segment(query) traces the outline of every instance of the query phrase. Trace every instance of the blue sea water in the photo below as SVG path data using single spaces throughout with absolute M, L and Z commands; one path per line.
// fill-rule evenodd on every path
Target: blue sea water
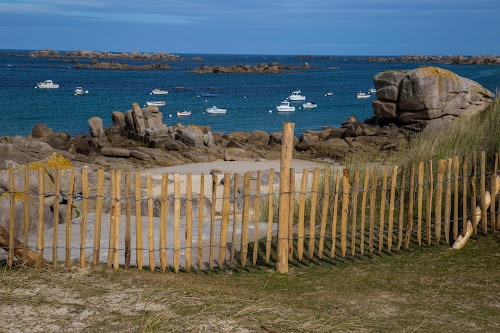
M 307 129 L 320 129 L 326 125 L 337 127 L 353 113 L 361 120 L 374 116 L 371 104 L 374 98 L 356 100 L 356 93 L 373 87 L 373 78 L 376 73 L 391 69 L 410 69 L 425 65 L 433 65 L 448 69 L 462 76 L 475 80 L 494 93 L 500 85 L 500 66 L 431 64 L 415 63 L 379 63 L 338 59 L 334 60 L 318 59 L 298 60 L 290 56 L 268 55 L 242 55 L 180 54 L 185 57 L 201 56 L 205 61 L 165 62 L 173 68 L 166 71 L 133 71 L 73 69 L 74 63 L 64 63 L 59 59 L 20 57 L 3 55 L 7 53 L 29 54 L 28 50 L 0 50 L 0 136 L 27 135 L 36 123 L 45 123 L 55 131 L 67 132 L 72 135 L 89 133 L 87 120 L 94 116 L 102 117 L 105 126 L 111 126 L 111 111 L 126 112 L 134 101 L 144 106 L 148 100 L 166 100 L 166 106 L 160 108 L 164 115 L 164 121 L 168 126 L 177 123 L 201 125 L 211 125 L 212 131 L 225 132 L 262 130 L 268 133 L 281 130 L 284 122 L 294 122 L 296 135 Z M 195 74 L 186 72 L 202 65 L 251 65 L 274 62 L 287 65 L 301 65 L 306 62 L 321 69 L 297 70 L 282 74 Z M 298 88 L 309 101 L 319 104 L 315 110 L 298 109 L 303 104 L 295 101 L 296 113 L 277 113 L 275 107 Z M 49 90 L 35 89 L 36 82 L 50 79 L 61 85 L 59 89 Z M 212 115 L 204 114 L 206 108 L 214 105 L 229 109 L 226 115 Z M 200 92 L 208 91 L 211 86 L 218 93 L 219 97 L 201 97 Z M 83 96 L 74 96 L 74 88 L 81 85 L 90 94 Z M 180 118 L 176 117 L 176 110 L 192 110 L 192 116 Z M 156 88 L 169 90 L 169 95 L 150 95 L 151 90 Z M 120 61 L 142 66 L 148 62 Z M 185 91 L 173 90 L 177 86 L 186 87 Z M 323 96 L 328 91 L 334 92 L 332 97 Z M 54 65 L 62 68 L 49 68 Z M 89 59 L 80 59 L 85 63 Z

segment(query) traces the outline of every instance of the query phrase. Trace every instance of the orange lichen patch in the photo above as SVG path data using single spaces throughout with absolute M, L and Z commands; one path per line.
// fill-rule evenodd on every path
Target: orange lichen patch
M 423 66 L 418 68 L 418 70 L 429 76 L 436 76 L 440 79 L 439 80 L 440 83 L 442 78 L 446 77 L 450 78 L 454 80 L 458 83 L 460 80 L 459 76 L 452 72 L 448 70 L 432 66 Z
M 188 125 L 188 127 L 195 128 L 195 129 L 199 129 L 199 127 L 195 125 Z
M 28 164 L 28 167 L 30 171 L 37 171 L 39 167 L 46 168 L 44 169 L 51 168 L 55 168 L 56 166 L 60 166 L 61 170 L 64 170 L 69 169 L 73 167 L 73 164 L 68 160 L 61 155 L 57 153 L 53 153 L 45 159 L 44 160 L 32 162 Z
M 37 172 L 39 167 L 41 167 L 45 169 L 50 168 L 54 168 L 59 165 L 62 171 L 71 169 L 74 165 L 72 163 L 61 155 L 57 153 L 53 153 L 44 160 L 32 162 L 27 164 L 28 166 L 28 170 L 32 172 Z M 18 176 L 24 173 L 26 165 L 22 165 L 14 169 L 14 176 Z M 0 172 L 4 174 L 10 172 L 7 170 Z
M 15 199 L 16 203 L 23 202 L 27 196 L 31 204 L 34 204 L 37 199 L 34 198 L 24 193 L 16 193 L 15 195 Z M 5 192 L 1 195 L 0 196 L 0 205 L 4 204 L 10 205 L 10 192 Z M 6 200 L 2 200 L 3 198 L 7 198 Z

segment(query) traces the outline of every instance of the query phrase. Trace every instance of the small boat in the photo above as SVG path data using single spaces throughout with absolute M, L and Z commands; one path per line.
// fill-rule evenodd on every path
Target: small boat
M 227 113 L 227 109 L 223 108 L 219 108 L 215 106 L 211 107 L 213 108 L 207 108 L 206 111 L 207 113 L 212 114 L 225 114 Z
M 146 102 L 147 106 L 165 106 L 165 101 L 148 101 Z
M 202 92 L 201 95 L 203 97 L 215 97 L 219 95 L 215 92 Z
M 75 88 L 74 94 L 75 96 L 88 94 L 88 91 L 87 90 L 83 90 L 83 88 L 81 87 L 76 87 L 76 90 Z
M 168 90 L 165 90 L 156 89 L 152 90 L 151 94 L 156 95 L 161 95 L 168 94 Z
M 280 112 L 294 112 L 295 110 L 295 106 L 290 106 L 289 102 L 287 101 L 282 101 L 280 105 L 276 107 L 277 111 Z
M 306 103 L 305 103 L 301 106 L 303 106 L 303 109 L 313 109 L 317 107 L 317 104 L 314 102 L 308 102 Z
M 370 96 L 369 92 L 368 94 L 366 93 L 360 92 L 358 93 L 357 94 L 357 99 L 362 99 L 369 98 Z
M 378 91 L 374 88 L 370 88 L 369 91 L 370 94 L 374 94 Z
M 52 80 L 46 80 L 43 82 L 37 82 L 37 86 L 34 88 L 47 89 L 55 89 L 59 88 L 59 84 L 54 84 Z
M 292 93 L 289 97 L 289 100 L 292 101 L 302 101 L 306 99 L 306 97 L 301 95 L 301 91 L 299 90 L 293 92 Z
M 191 115 L 191 111 L 190 110 L 187 110 L 183 111 L 176 111 L 178 117 L 179 116 L 187 116 Z
M 178 87 L 174 87 L 175 90 L 187 90 L 187 88 L 180 86 Z
M 333 92 L 329 92 L 325 93 L 325 95 L 326 97 L 333 96 Z

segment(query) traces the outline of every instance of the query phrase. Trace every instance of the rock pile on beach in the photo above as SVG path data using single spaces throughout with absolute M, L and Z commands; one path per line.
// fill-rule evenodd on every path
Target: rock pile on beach
M 40 51 L 34 51 L 29 53 L 28 57 L 39 58 L 45 57 L 52 58 L 75 58 L 98 59 L 116 59 L 142 61 L 184 61 L 188 60 L 195 61 L 203 61 L 203 59 L 199 57 L 191 58 L 182 58 L 178 55 L 163 52 L 159 53 L 142 53 L 135 51 L 130 53 L 124 52 L 111 53 L 106 51 L 99 52 L 91 51 L 84 51 L 80 50 L 76 51 L 71 51 L 63 53 L 49 49 L 45 49 Z
M 436 126 L 445 125 L 457 118 L 469 118 L 484 110 L 493 100 L 494 94 L 476 82 L 457 75 L 451 71 L 436 67 L 427 66 L 405 71 L 386 71 L 375 75 L 374 82 L 377 93 L 377 99 L 372 103 L 376 122 L 384 124 L 394 123 L 405 129 L 413 131 L 419 131 L 429 125 Z

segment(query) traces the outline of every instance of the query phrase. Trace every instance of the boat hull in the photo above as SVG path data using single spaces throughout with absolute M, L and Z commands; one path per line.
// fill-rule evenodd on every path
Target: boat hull
M 152 93 L 154 95 L 163 95 L 168 94 L 168 91 L 162 90 L 153 90 Z
M 285 107 L 277 106 L 276 108 L 278 112 L 293 112 L 295 111 L 295 107 Z
M 165 101 L 159 102 L 152 102 L 148 101 L 146 102 L 147 106 L 165 106 Z

